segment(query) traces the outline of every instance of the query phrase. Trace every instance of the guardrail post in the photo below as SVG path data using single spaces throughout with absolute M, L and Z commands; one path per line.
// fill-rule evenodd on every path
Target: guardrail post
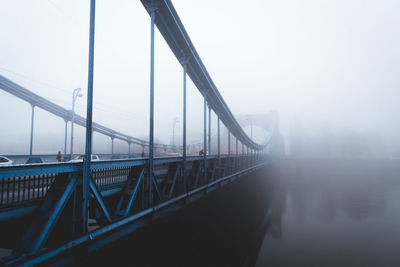
M 94 62 L 95 22 L 95 0 L 90 0 L 90 18 L 89 41 L 89 52 L 88 75 L 88 83 L 87 106 L 86 132 L 85 158 L 84 162 L 83 175 L 83 232 L 86 233 L 88 229 L 89 194 L 90 168 L 92 147 L 92 118 L 93 96 L 93 80 Z
M 34 113 L 35 107 L 32 103 L 31 106 L 31 122 L 30 139 L 30 155 L 32 155 L 33 147 L 33 138 L 34 122 Z

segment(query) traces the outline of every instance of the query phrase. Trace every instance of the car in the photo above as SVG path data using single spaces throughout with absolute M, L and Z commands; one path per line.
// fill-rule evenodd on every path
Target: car
M 86 156 L 84 155 L 80 155 L 78 156 L 73 159 L 67 162 L 82 162 L 84 157 Z M 100 160 L 98 156 L 96 155 L 91 155 L 91 161 L 98 161 Z
M 14 162 L 6 157 L 2 156 L 0 156 L 0 167 L 5 166 L 11 166 L 15 163 Z

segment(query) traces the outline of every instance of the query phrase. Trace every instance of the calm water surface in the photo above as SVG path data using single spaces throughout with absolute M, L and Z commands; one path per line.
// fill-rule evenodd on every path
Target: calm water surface
M 264 240 L 259 251 L 256 266 L 400 266 L 400 173 L 393 164 L 389 166 L 365 162 L 353 164 L 340 162 L 329 166 L 310 166 L 313 168 L 294 166 L 281 168 L 281 178 L 271 180 L 269 186 L 273 187 L 271 199 L 271 209 L 266 217 L 269 222 Z

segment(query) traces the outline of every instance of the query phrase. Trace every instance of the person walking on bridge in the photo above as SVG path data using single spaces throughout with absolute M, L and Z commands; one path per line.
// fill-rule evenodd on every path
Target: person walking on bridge
M 56 158 L 58 162 L 61 162 L 62 160 L 61 153 L 59 150 Z

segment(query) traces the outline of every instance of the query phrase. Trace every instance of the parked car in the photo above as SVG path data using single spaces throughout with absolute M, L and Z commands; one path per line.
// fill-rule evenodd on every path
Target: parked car
M 11 166 L 15 163 L 14 162 L 6 157 L 2 156 L 0 156 L 0 167 L 5 166 Z
M 78 156 L 73 159 L 67 162 L 82 162 L 84 157 L 86 156 L 84 155 L 80 155 Z M 98 156 L 96 155 L 91 155 L 91 161 L 98 161 L 100 160 Z

